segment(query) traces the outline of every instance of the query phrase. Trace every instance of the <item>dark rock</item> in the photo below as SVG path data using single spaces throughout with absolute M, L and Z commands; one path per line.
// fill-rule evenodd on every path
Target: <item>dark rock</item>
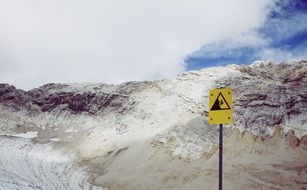
M 121 114 L 132 109 L 125 106 L 125 102 L 129 101 L 129 94 L 135 89 L 139 87 L 141 83 L 127 83 L 127 85 L 122 85 L 113 92 L 101 92 L 97 86 L 96 89 L 97 93 L 93 92 L 84 92 L 72 91 L 66 90 L 68 85 L 50 83 L 29 91 L 28 92 L 21 90 L 17 89 L 13 86 L 6 84 L 0 84 L 0 103 L 6 106 L 11 107 L 16 110 L 24 109 L 33 112 L 33 111 L 40 112 L 60 112 L 64 111 L 69 112 L 73 114 L 83 113 L 94 114 L 103 114 L 104 111 L 109 109 L 114 110 L 120 114 Z M 132 88 L 129 88 L 129 85 L 132 85 Z
M 290 146 L 290 147 L 295 148 L 298 146 L 299 146 L 300 142 L 299 140 L 295 135 L 293 130 L 289 130 L 285 137 L 285 143 Z
M 307 150 L 307 135 L 303 137 L 302 136 L 301 143 L 301 147 L 305 150 Z

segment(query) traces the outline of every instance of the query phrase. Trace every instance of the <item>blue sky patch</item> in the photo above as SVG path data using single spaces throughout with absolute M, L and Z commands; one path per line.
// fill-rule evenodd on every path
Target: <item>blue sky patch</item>
M 234 63 L 237 64 L 249 64 L 257 60 L 268 60 L 277 61 L 294 60 L 307 59 L 307 53 L 307 0 L 296 0 L 294 1 L 279 1 L 275 9 L 270 12 L 263 26 L 257 28 L 255 32 L 265 43 L 255 44 L 250 45 L 250 44 L 239 43 L 233 42 L 221 41 L 206 45 L 197 51 L 187 56 L 185 60 L 187 70 L 197 70 L 205 67 L 218 66 Z

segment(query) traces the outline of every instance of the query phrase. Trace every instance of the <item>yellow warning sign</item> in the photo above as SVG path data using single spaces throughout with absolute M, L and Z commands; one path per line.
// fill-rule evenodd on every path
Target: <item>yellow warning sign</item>
M 208 123 L 211 124 L 231 124 L 232 122 L 232 89 L 230 88 L 223 88 L 219 89 L 214 89 L 209 92 L 209 118 Z

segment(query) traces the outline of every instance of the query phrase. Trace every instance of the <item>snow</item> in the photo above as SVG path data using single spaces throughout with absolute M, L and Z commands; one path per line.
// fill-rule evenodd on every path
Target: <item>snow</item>
M 1 157 L 0 162 L 0 189 L 10 190 L 17 189 L 29 190 L 38 189 L 52 190 L 57 189 L 68 189 L 81 190 L 89 189 L 102 190 L 103 188 L 91 185 L 87 182 L 88 178 L 88 175 L 83 167 L 77 167 L 69 156 L 65 156 L 60 152 L 55 150 L 48 144 L 33 144 L 30 140 L 22 138 L 14 138 L 0 137 L 0 153 Z

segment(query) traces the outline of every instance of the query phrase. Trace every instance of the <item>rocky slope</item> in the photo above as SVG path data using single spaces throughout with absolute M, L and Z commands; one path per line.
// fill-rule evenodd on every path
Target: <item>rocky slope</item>
M 0 84 L 0 144 L 1 148 L 0 167 L 0 185 L 1 189 L 136 189 L 212 189 L 217 187 L 217 127 L 208 125 L 207 121 L 208 101 L 208 91 L 213 88 L 230 87 L 234 89 L 234 123 L 225 129 L 224 186 L 228 189 L 307 189 L 307 61 L 300 61 L 291 63 L 256 62 L 249 66 L 230 65 L 225 67 L 218 67 L 188 72 L 174 79 L 140 82 L 130 82 L 119 85 L 93 84 L 89 83 L 77 84 L 48 84 L 29 91 L 20 90 L 8 84 Z

